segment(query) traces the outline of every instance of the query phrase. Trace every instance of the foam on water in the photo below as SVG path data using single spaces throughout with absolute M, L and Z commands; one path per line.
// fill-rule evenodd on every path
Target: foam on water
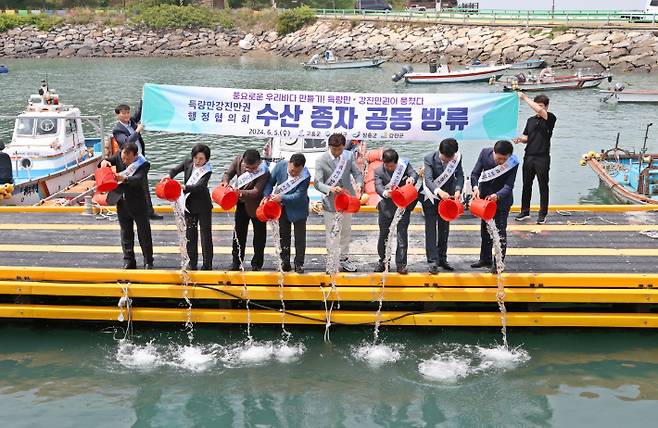
M 403 345 L 389 345 L 379 343 L 381 344 L 363 344 L 360 346 L 353 348 L 353 355 L 359 360 L 367 362 L 370 365 L 374 367 L 379 367 L 385 364 L 398 361 L 402 357 Z
M 206 370 L 214 365 L 217 359 L 216 350 L 216 346 L 205 347 L 199 346 L 185 345 L 187 346 L 178 346 L 173 349 L 173 355 L 174 359 L 169 364 L 173 366 L 197 372 L 201 372 Z
M 473 368 L 467 358 L 461 358 L 451 355 L 438 355 L 428 360 L 422 361 L 418 366 L 419 372 L 424 376 L 432 380 L 451 383 L 459 379 L 467 376 L 473 372 Z
M 519 347 L 511 349 L 501 346 L 489 348 L 479 347 L 478 345 L 477 350 L 484 363 L 490 363 L 493 368 L 510 369 L 514 368 L 520 364 L 527 362 L 530 358 L 528 352 Z
M 136 344 L 126 340 L 120 340 L 117 348 L 116 359 L 122 366 L 133 369 L 151 370 L 159 366 L 163 363 L 162 357 L 157 350 L 152 341 L 149 342 L 143 345 Z
M 286 342 L 275 343 L 270 341 L 263 342 L 253 341 L 249 341 L 224 348 L 220 358 L 228 367 L 251 366 L 262 365 L 275 360 L 281 363 L 297 362 L 306 349 L 304 345 L 300 343 L 296 344 L 290 344 Z

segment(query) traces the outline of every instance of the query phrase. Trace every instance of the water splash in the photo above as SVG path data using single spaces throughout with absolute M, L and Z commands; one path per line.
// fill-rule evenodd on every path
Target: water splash
M 334 219 L 331 230 L 329 240 L 327 243 L 327 252 L 326 271 L 330 277 L 330 287 L 324 287 L 321 282 L 320 286 L 325 310 L 325 325 L 324 342 L 330 342 L 330 337 L 329 332 L 331 324 L 331 317 L 335 300 L 337 302 L 337 308 L 340 309 L 340 299 L 336 285 L 336 279 L 340 264 L 340 236 L 342 225 L 343 214 L 337 211 L 334 215 Z M 333 291 L 335 299 L 328 303 L 329 296 Z
M 239 264 L 240 274 L 242 281 L 243 289 L 242 287 L 241 298 L 245 301 L 246 313 L 246 333 L 248 342 L 252 342 L 253 338 L 251 335 L 251 331 L 250 326 L 251 322 L 250 305 L 250 300 L 248 296 L 248 291 L 247 282 L 246 278 L 244 264 L 241 256 L 239 259 Z M 237 233 L 234 228 L 233 237 L 237 247 L 238 254 L 241 255 L 241 246 L 237 237 Z
M 291 337 L 291 333 L 285 329 L 285 323 L 286 311 L 284 295 L 285 276 L 283 270 L 283 265 L 281 257 L 281 251 L 282 253 L 280 238 L 280 229 L 278 220 L 267 221 L 272 231 L 273 238 L 275 245 L 276 264 L 278 272 L 278 278 L 279 294 L 281 305 L 281 320 L 282 336 L 284 341 L 288 341 Z
M 120 339 L 117 346 L 116 359 L 122 366 L 133 369 L 147 370 L 151 370 L 163 364 L 162 357 L 155 347 L 153 340 L 143 345 L 136 344 L 127 339 Z
M 394 344 L 396 345 L 379 344 L 363 343 L 363 344 L 352 349 L 353 355 L 359 360 L 366 362 L 371 366 L 377 368 L 389 363 L 397 362 L 402 356 L 404 349 L 402 345 Z
M 406 210 L 398 207 L 395 213 L 389 228 L 389 232 L 385 244 L 384 272 L 382 274 L 380 283 L 381 287 L 378 299 L 378 308 L 375 314 L 374 339 L 372 343 L 377 343 L 379 336 L 379 330 L 381 322 L 381 311 L 383 304 L 385 292 L 385 287 L 386 281 L 390 268 L 390 261 L 392 257 L 393 242 L 397 232 L 397 226 Z
M 455 383 L 458 379 L 468 376 L 472 371 L 469 359 L 457 357 L 453 355 L 438 355 L 428 360 L 422 361 L 418 366 L 419 372 L 424 376 L 432 380 L 443 382 Z
M 253 340 L 229 346 L 223 349 L 219 358 L 227 367 L 256 366 L 265 364 L 275 360 L 281 363 L 292 363 L 298 361 L 306 350 L 305 346 L 301 343 L 295 344 L 291 344 L 287 342 L 274 342 L 270 341 L 260 342 Z
M 501 238 L 498 230 L 493 219 L 486 221 L 487 230 L 493 240 L 494 258 L 494 264 L 496 271 L 496 279 L 497 287 L 496 298 L 501 316 L 501 330 L 503 341 L 503 345 L 505 349 L 509 349 L 507 338 L 507 313 L 505 305 L 505 290 L 502 275 L 505 267 L 503 258 Z
M 185 346 L 176 346 L 173 350 L 174 359 L 169 364 L 173 366 L 196 372 L 201 372 L 205 371 L 214 365 L 217 359 L 217 346 L 215 345 L 209 347 L 187 345 Z
M 179 250 L 181 258 L 180 267 L 180 274 L 183 287 L 183 298 L 187 306 L 185 328 L 190 344 L 193 340 L 194 336 L 194 326 L 192 320 L 192 304 L 189 298 L 189 291 L 191 279 L 188 270 L 190 261 L 187 249 L 187 238 L 186 231 L 188 226 L 185 218 L 184 205 L 175 200 L 172 204 L 175 222 L 177 229 L 179 241 Z

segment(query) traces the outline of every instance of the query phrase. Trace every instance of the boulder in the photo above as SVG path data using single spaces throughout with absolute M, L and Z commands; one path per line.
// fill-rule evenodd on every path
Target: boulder
M 552 45 L 557 45 L 570 42 L 577 38 L 577 35 L 573 33 L 565 33 L 557 36 L 553 38 L 553 40 L 549 43 Z

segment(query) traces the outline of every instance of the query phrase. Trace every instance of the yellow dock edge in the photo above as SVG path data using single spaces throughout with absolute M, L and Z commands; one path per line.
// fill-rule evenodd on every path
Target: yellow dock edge
M 604 212 L 620 212 L 643 211 L 651 211 L 658 210 L 658 205 L 601 205 L 593 204 L 581 205 L 574 204 L 570 205 L 551 205 L 549 211 L 581 211 Z M 35 213 L 82 213 L 84 210 L 84 206 L 0 206 L 0 213 L 26 213 L 30 212 Z M 161 213 L 170 213 L 174 211 L 171 206 L 164 205 L 154 206 L 155 211 Z M 372 213 L 378 212 L 376 206 L 362 206 L 359 212 Z M 217 213 L 226 212 L 231 212 L 235 210 L 226 211 L 216 206 L 212 211 Z M 512 206 L 512 212 L 519 212 L 520 206 Z M 115 211 L 115 207 L 103 207 L 104 210 Z M 539 209 L 539 206 L 532 205 L 531 210 L 535 211 Z M 413 211 L 419 213 L 422 209 L 417 206 Z
M 76 283 L 56 283 L 8 281 L 0 283 L 0 295 L 25 296 L 98 297 L 119 298 L 124 295 L 123 287 L 127 288 L 129 298 L 180 299 L 186 290 L 189 299 L 227 300 L 244 299 L 243 285 L 215 285 L 211 289 L 202 287 L 165 284 L 133 284 L 129 285 L 113 283 L 94 284 Z M 383 295 L 384 302 L 496 302 L 496 288 L 472 287 L 468 288 L 432 287 L 388 287 L 384 289 L 380 287 L 337 287 L 335 291 L 327 287 L 325 291 L 327 300 L 338 300 L 356 302 L 372 302 L 377 300 Z M 658 289 L 618 289 L 542 288 L 512 288 L 506 290 L 505 301 L 519 303 L 651 304 L 658 304 Z M 317 286 L 308 287 L 288 286 L 282 290 L 277 286 L 247 286 L 247 296 L 253 301 L 277 301 L 282 298 L 286 301 L 309 301 L 322 302 L 324 298 L 323 291 Z
M 540 312 L 516 313 L 512 312 L 507 314 L 507 325 L 511 327 L 589 327 L 658 328 L 658 314 L 588 313 L 558 313 Z M 381 325 L 408 326 L 464 326 L 497 327 L 501 326 L 500 312 L 443 312 L 411 313 L 397 312 L 381 312 Z M 0 318 L 23 319 L 50 319 L 116 322 L 121 310 L 116 307 L 96 307 L 33 305 L 0 305 Z M 288 324 L 311 324 L 324 325 L 325 310 L 304 310 L 287 312 L 283 318 L 281 313 L 261 310 L 251 310 L 249 314 L 250 322 L 256 324 L 279 324 L 283 321 Z M 243 324 L 247 322 L 247 310 L 192 309 L 191 322 L 205 323 Z M 188 318 L 188 309 L 133 308 L 131 312 L 132 321 L 155 322 L 186 322 Z M 331 323 L 341 325 L 357 325 L 372 324 L 377 320 L 374 312 L 334 310 L 331 317 Z
M 131 270 L 80 268 L 0 266 L 0 280 L 9 281 L 34 281 L 96 283 L 119 282 L 169 284 L 181 284 L 181 272 L 176 270 Z M 647 289 L 658 288 L 658 274 L 604 273 L 503 273 L 502 278 L 506 288 L 522 287 L 537 288 L 631 288 Z M 433 276 L 428 273 L 412 273 L 405 275 L 391 273 L 386 278 L 386 287 L 493 287 L 497 285 L 496 276 L 489 273 L 441 273 Z M 190 283 L 214 285 L 243 285 L 243 279 L 250 286 L 269 286 L 278 284 L 279 272 L 247 272 L 243 273 L 226 271 L 195 271 L 190 273 Z M 336 275 L 336 286 L 343 287 L 377 287 L 381 286 L 382 273 L 341 273 Z M 320 272 L 300 274 L 288 273 L 283 274 L 283 285 L 288 286 L 316 286 L 330 284 L 330 276 Z

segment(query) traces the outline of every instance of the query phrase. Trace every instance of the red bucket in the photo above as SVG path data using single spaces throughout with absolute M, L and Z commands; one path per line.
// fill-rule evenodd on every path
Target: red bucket
M 172 179 L 168 177 L 164 177 L 156 186 L 155 191 L 157 197 L 171 202 L 176 201 L 180 197 L 182 190 L 181 185 L 177 181 Z
M 106 206 L 108 205 L 107 200 L 107 193 L 102 193 L 98 192 L 93 195 L 92 200 L 96 203 L 101 206 Z
M 95 175 L 96 187 L 98 192 L 110 192 L 118 187 L 118 183 L 116 179 L 115 174 L 110 167 L 101 167 L 96 170 Z
M 479 198 L 473 199 L 470 203 L 470 210 L 473 215 L 478 217 L 486 221 L 493 219 L 496 213 L 497 207 L 496 202 Z
M 342 192 L 335 195 L 334 200 L 335 207 L 338 212 L 355 213 L 359 211 L 361 206 L 360 199 L 349 194 L 345 192 Z
M 394 204 L 399 208 L 405 208 L 415 201 L 418 197 L 418 192 L 414 185 L 410 183 L 400 187 L 395 187 L 391 190 L 391 194 L 390 196 Z
M 256 213 L 257 218 L 262 222 L 274 220 L 278 220 L 280 218 L 282 211 L 281 205 L 277 202 L 268 199 L 262 204 L 257 208 Z
M 446 199 L 440 201 L 438 208 L 438 213 L 440 217 L 444 220 L 448 222 L 452 221 L 456 219 L 463 214 L 464 210 L 464 206 L 459 202 L 453 199 Z
M 239 192 L 235 189 L 229 186 L 220 186 L 215 187 L 212 193 L 212 198 L 214 202 L 218 204 L 221 208 L 225 210 L 229 210 L 236 206 L 239 198 Z

